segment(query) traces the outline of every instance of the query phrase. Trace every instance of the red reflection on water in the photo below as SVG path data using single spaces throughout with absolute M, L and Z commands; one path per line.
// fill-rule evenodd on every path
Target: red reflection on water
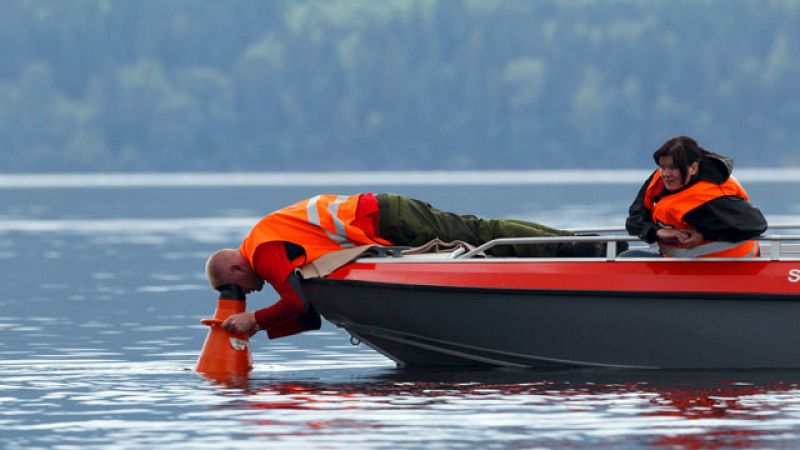
M 524 372 L 511 380 L 501 373 L 498 382 L 487 381 L 485 372 L 480 381 L 426 380 L 403 377 L 369 380 L 352 383 L 297 382 L 289 381 L 259 381 L 242 389 L 249 399 L 237 405 L 250 409 L 279 411 L 298 410 L 396 410 L 413 409 L 424 410 L 432 405 L 490 397 L 501 402 L 506 399 L 517 408 L 545 409 L 556 406 L 576 411 L 598 411 L 603 420 L 626 420 L 628 412 L 609 416 L 605 409 L 615 406 L 615 394 L 623 399 L 640 398 L 642 403 L 632 403 L 639 416 L 656 417 L 680 417 L 687 420 L 714 419 L 722 421 L 685 429 L 681 423 L 674 423 L 678 434 L 659 437 L 647 444 L 658 447 L 696 449 L 745 448 L 764 442 L 765 437 L 776 431 L 742 427 L 733 421 L 748 420 L 758 424 L 775 416 L 763 413 L 780 413 L 782 404 L 752 397 L 773 395 L 797 389 L 797 384 L 785 382 L 742 382 L 707 380 L 688 382 L 694 374 L 682 375 L 680 383 L 648 379 L 635 381 L 616 379 L 608 380 L 601 376 L 589 382 L 583 377 L 577 380 L 561 377 L 550 379 L 535 372 Z M 292 427 L 294 432 L 278 431 L 264 435 L 304 435 L 327 430 L 366 429 L 383 428 L 385 424 L 369 418 L 361 420 L 335 418 L 330 420 L 308 420 L 303 423 L 263 420 L 253 422 L 270 427 Z M 470 380 L 468 372 L 462 374 L 461 380 Z M 491 412 L 476 404 L 476 411 Z M 635 440 L 647 439 L 637 432 Z M 470 409 L 469 402 L 463 408 Z
M 379 425 L 346 419 L 331 419 L 333 420 L 319 421 L 314 421 L 306 422 L 306 425 L 312 428 L 319 429 L 329 429 L 352 428 L 361 428 L 376 429 L 383 428 Z
M 771 418 L 763 412 L 779 412 L 779 406 L 763 402 L 743 401 L 750 400 L 752 396 L 774 394 L 795 389 L 797 386 L 778 383 L 759 385 L 741 385 L 731 383 L 723 386 L 708 388 L 689 388 L 673 387 L 657 391 L 660 396 L 650 401 L 659 406 L 658 410 L 643 413 L 652 416 L 679 416 L 688 420 L 711 419 L 733 419 L 753 421 L 761 421 Z M 673 436 L 665 436 L 656 440 L 652 445 L 673 448 L 679 448 L 692 450 L 730 448 L 750 448 L 762 438 L 771 433 L 757 428 L 721 428 L 698 433 Z
M 747 405 L 740 402 L 743 397 L 780 391 L 782 386 L 738 386 L 711 388 L 676 388 L 659 391 L 659 398 L 651 399 L 651 403 L 670 407 L 650 412 L 644 415 L 681 416 L 688 419 L 717 418 L 731 417 L 732 414 L 736 414 L 738 418 L 763 419 L 763 416 L 752 414 L 761 411 L 778 409 L 769 405 L 751 403 Z
M 759 442 L 756 438 L 768 435 L 769 433 L 761 430 L 741 429 L 727 429 L 723 430 L 717 430 L 696 434 L 676 436 L 664 436 L 654 441 L 652 445 L 657 447 L 676 448 L 691 450 L 708 450 L 738 448 L 752 448 L 755 444 Z

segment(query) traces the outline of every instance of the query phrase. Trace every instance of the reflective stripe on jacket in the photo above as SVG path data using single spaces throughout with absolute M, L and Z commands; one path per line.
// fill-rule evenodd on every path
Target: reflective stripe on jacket
M 728 196 L 736 196 L 746 200 L 750 200 L 743 187 L 731 176 L 721 184 L 717 184 L 706 181 L 698 181 L 685 189 L 667 195 L 657 200 L 656 196 L 664 190 L 664 184 L 661 178 L 660 170 L 656 170 L 652 177 L 644 198 L 645 207 L 650 210 L 654 221 L 661 226 L 682 230 L 694 228 L 683 220 L 686 214 L 696 208 L 719 197 Z M 659 241 L 658 244 L 662 255 L 672 257 L 747 257 L 759 255 L 759 247 L 758 242 L 751 240 L 737 242 L 713 241 L 705 241 L 694 247 L 685 247 L 676 243 L 672 244 Z
M 361 229 L 352 225 L 355 220 L 359 201 L 359 195 L 343 196 L 326 194 L 313 197 L 269 214 L 257 223 L 243 241 L 240 250 L 253 267 L 255 253 L 258 246 L 266 242 L 279 241 L 291 242 L 302 247 L 305 252 L 305 258 L 298 265 L 308 263 L 329 252 L 366 244 L 391 245 L 391 243 L 379 238 L 371 238 Z

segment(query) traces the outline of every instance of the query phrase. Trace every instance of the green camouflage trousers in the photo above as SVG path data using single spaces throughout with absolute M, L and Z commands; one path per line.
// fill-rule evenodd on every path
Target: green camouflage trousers
M 541 237 L 574 235 L 571 232 L 552 228 L 535 223 L 511 219 L 485 219 L 472 215 L 460 215 L 436 209 L 426 202 L 395 194 L 376 194 L 379 205 L 380 236 L 397 245 L 419 246 L 437 237 L 443 241 L 461 240 L 477 246 L 494 239 L 506 237 Z M 544 257 L 553 256 L 591 256 L 595 254 L 594 245 L 554 244 L 539 244 L 537 245 L 506 245 L 496 247 L 489 252 L 494 256 Z

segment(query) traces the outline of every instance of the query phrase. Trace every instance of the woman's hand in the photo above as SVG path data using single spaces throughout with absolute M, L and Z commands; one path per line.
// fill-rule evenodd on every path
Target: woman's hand
M 659 240 L 664 242 L 671 243 L 679 243 L 679 236 L 681 232 L 678 230 L 670 228 L 661 228 L 657 230 L 656 234 Z
M 692 229 L 686 230 L 680 230 L 678 237 L 678 242 L 682 245 L 688 247 L 694 247 L 700 244 L 705 240 L 703 235 L 699 231 Z
M 660 241 L 671 243 L 675 243 L 688 248 L 694 247 L 705 241 L 704 236 L 698 231 L 694 229 L 688 229 L 680 230 L 669 228 L 660 228 L 656 234 Z

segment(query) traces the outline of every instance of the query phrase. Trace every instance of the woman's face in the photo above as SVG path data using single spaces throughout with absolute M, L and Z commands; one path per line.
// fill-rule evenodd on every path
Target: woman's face
M 682 178 L 680 169 L 673 164 L 673 158 L 670 156 L 661 156 L 659 159 L 659 167 L 661 171 L 661 177 L 667 190 L 672 191 L 676 191 L 688 183 L 692 176 L 694 176 L 697 172 L 699 167 L 699 163 L 695 162 L 689 165 L 687 169 L 687 175 L 685 179 Z

